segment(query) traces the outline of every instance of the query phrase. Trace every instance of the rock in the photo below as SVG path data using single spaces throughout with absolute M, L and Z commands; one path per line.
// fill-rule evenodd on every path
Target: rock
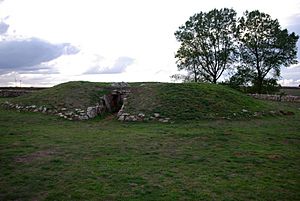
M 93 118 L 97 116 L 98 115 L 97 112 L 97 107 L 88 107 L 87 110 L 87 115 L 89 118 Z
M 128 83 L 124 82 L 114 82 L 116 83 L 112 83 L 111 86 L 114 87 L 120 87 L 118 88 L 128 87 L 129 86 Z
M 245 113 L 249 111 L 245 109 L 242 109 L 242 113 L 243 112 Z
M 68 116 L 73 116 L 73 112 L 66 112 L 65 115 Z
M 119 116 L 123 115 L 123 109 L 122 111 L 123 105 L 122 107 L 117 114 L 117 117 L 121 117 Z
M 256 117 L 262 116 L 261 115 L 261 113 L 257 112 L 254 112 L 253 116 Z
M 65 116 L 61 113 L 56 114 L 60 117 L 64 117 Z
M 168 123 L 170 121 L 166 119 L 159 119 L 159 122 L 166 123 Z
M 120 121 L 125 121 L 125 116 L 121 115 L 118 119 Z
M 134 122 L 138 120 L 134 115 L 132 115 L 125 117 L 125 120 L 128 121 L 133 121 Z
M 78 119 L 81 120 L 88 120 L 90 118 L 86 115 L 82 115 L 84 116 L 79 116 Z
M 42 111 L 42 113 L 46 113 L 47 112 L 47 108 L 45 106 Z
M 138 117 L 143 119 L 145 116 L 145 114 L 144 113 L 140 113 L 139 112 Z
M 154 117 L 156 118 L 160 117 L 160 114 L 158 113 L 154 113 Z
M 66 111 L 68 109 L 65 108 L 61 108 L 61 111 Z
M 110 100 L 108 96 L 106 95 L 104 95 L 103 98 L 105 105 L 109 112 L 113 111 L 112 110 Z

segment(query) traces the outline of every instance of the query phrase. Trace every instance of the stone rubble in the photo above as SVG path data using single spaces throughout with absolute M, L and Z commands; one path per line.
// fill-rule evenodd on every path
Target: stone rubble
M 277 95 L 261 94 L 247 94 L 250 96 L 257 99 L 268 100 L 274 101 L 291 102 L 300 102 L 300 96 L 283 95 Z
M 60 108 L 50 108 L 46 106 L 42 106 L 30 105 L 25 106 L 11 103 L 7 101 L 1 105 L 5 108 L 8 109 L 15 109 L 19 111 L 38 112 L 40 112 L 46 114 L 50 114 L 58 116 L 65 119 L 72 120 L 86 120 L 94 118 L 99 115 L 104 113 L 107 109 L 103 103 L 103 98 L 101 98 L 99 103 L 95 106 L 91 106 L 84 109 L 80 108 L 70 109 L 64 107 Z
M 134 114 L 130 114 L 125 112 L 122 112 L 123 110 L 120 110 L 117 116 L 119 121 L 134 122 L 140 121 L 138 122 L 145 121 L 158 121 L 164 123 L 169 123 L 171 119 L 166 117 L 162 117 L 159 113 L 155 113 L 149 117 L 147 117 L 147 115 L 143 113 Z M 121 107 L 124 109 L 124 105 Z

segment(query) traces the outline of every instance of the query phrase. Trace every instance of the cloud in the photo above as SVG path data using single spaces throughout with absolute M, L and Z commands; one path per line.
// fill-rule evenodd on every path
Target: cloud
M 118 74 L 124 72 L 125 72 L 126 68 L 134 63 L 134 59 L 129 57 L 119 57 L 119 58 L 115 60 L 113 65 L 109 67 L 101 67 L 99 63 L 101 63 L 102 58 L 101 58 L 97 61 L 98 63 L 97 65 L 91 68 L 83 74 Z
M 63 55 L 69 55 L 78 53 L 79 51 L 77 48 L 68 43 L 58 44 L 52 44 L 46 41 L 36 38 L 30 38 L 28 39 L 22 39 L 6 40 L 0 41 L 0 73 L 15 71 L 19 72 L 20 71 L 32 71 L 45 70 L 50 67 L 42 64 L 55 59 Z
M 0 35 L 5 34 L 7 31 L 9 27 L 9 25 L 4 22 L 0 22 Z
M 299 86 L 300 84 L 300 80 L 285 79 L 281 80 L 279 82 L 280 85 L 285 86 Z
M 293 15 L 289 18 L 289 22 L 287 23 L 289 24 L 287 28 L 289 32 L 294 32 L 298 35 L 300 35 L 300 13 Z M 298 40 L 297 45 L 298 51 L 297 55 L 299 62 L 300 60 L 300 40 Z
M 15 72 L 11 72 L 9 73 L 0 75 L 0 82 L 1 86 L 20 86 L 24 87 L 37 86 L 46 87 L 55 85 L 62 82 L 68 81 L 68 78 L 63 76 L 56 75 L 50 74 L 22 74 Z
M 279 82 L 281 85 L 286 86 L 298 86 L 300 83 L 299 84 L 300 78 L 300 64 L 297 64 L 287 68 L 283 67 L 281 70 L 281 76 L 285 79 L 281 79 Z

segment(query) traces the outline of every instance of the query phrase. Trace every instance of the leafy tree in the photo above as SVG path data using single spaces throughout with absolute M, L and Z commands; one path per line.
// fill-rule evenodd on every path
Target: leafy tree
M 262 92 L 267 74 L 269 77 L 271 72 L 273 73 L 274 80 L 280 76 L 280 66 L 288 66 L 292 64 L 296 64 L 297 62 L 296 58 L 297 52 L 296 44 L 299 37 L 294 32 L 289 34 L 286 28 L 282 30 L 277 19 L 275 20 L 271 19 L 270 15 L 260 12 L 257 10 L 251 12 L 245 11 L 244 16 L 239 19 L 239 23 L 237 31 L 237 35 L 240 43 L 240 48 L 239 50 L 241 62 L 246 71 L 251 72 L 252 80 L 258 93 Z
M 237 68 L 237 72 L 232 76 L 230 77 L 229 81 L 228 81 L 224 83 L 228 85 L 231 87 L 244 92 L 247 93 L 256 93 L 258 90 L 258 86 L 256 82 L 256 74 L 253 70 L 249 68 L 245 68 L 241 66 Z M 279 91 L 280 87 L 277 82 L 277 78 L 265 78 L 262 84 L 261 93 L 274 93 Z
M 179 27 L 179 30 L 175 32 L 175 37 L 181 44 L 175 56 L 177 59 L 177 66 L 179 70 L 185 70 L 192 74 L 194 82 L 198 82 L 202 79 L 212 83 L 216 83 L 226 69 L 228 69 L 232 63 L 236 62 L 236 49 L 234 36 L 236 25 L 236 12 L 232 9 L 225 8 L 223 9 L 214 9 L 208 12 L 201 12 L 191 17 L 183 26 Z
M 253 74 L 255 74 L 252 70 L 248 68 L 244 68 L 240 66 L 238 68 L 237 66 L 237 71 L 234 75 L 230 77 L 229 84 L 232 87 L 238 89 L 241 87 L 243 88 L 247 87 L 251 85 L 253 81 Z

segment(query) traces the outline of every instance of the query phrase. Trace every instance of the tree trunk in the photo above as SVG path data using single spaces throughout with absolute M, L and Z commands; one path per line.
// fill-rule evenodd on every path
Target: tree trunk
M 257 84 L 256 82 L 257 86 L 257 93 L 261 94 L 262 93 L 263 83 L 263 78 L 259 77 L 257 80 Z
M 213 83 L 216 84 L 217 83 L 217 79 L 216 76 L 213 76 Z
M 194 75 L 194 81 L 195 83 L 198 82 L 197 73 L 196 65 L 194 63 L 193 68 L 194 73 L 193 71 Z

